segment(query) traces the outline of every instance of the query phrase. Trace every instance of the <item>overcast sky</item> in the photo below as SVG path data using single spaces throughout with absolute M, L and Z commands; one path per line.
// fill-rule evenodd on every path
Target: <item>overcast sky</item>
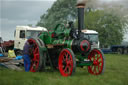
M 4 40 L 10 40 L 14 39 L 14 31 L 17 25 L 25 25 L 32 24 L 33 26 L 37 24 L 36 23 L 40 20 L 40 16 L 45 13 L 48 8 L 50 8 L 55 0 L 0 0 L 0 22 L 1 22 L 0 26 L 1 24 L 0 29 L 0 36 L 2 36 Z
M 45 13 L 46 13 L 46 10 L 51 7 L 55 0 L 0 0 L 0 36 L 2 36 L 4 40 L 13 40 L 14 38 L 14 31 L 17 25 L 25 25 L 32 24 L 34 27 L 39 20 L 40 20 L 40 16 Z M 126 3 L 128 7 L 128 0 L 102 0 L 100 1 L 105 1 L 105 3 L 110 3 L 112 1 L 125 1 L 125 5 Z

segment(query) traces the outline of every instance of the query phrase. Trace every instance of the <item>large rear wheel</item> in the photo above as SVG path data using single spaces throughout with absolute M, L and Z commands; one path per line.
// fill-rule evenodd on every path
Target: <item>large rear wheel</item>
M 76 65 L 76 61 L 73 51 L 67 48 L 65 49 L 63 49 L 60 54 L 59 56 L 59 60 L 58 64 L 59 70 L 62 76 L 68 76 L 72 75 L 75 71 Z
M 105 60 L 103 59 L 105 59 L 103 54 L 101 50 L 97 49 L 93 49 L 90 53 L 88 57 L 89 60 L 94 62 L 93 63 L 91 66 L 88 66 L 88 72 L 94 75 L 98 75 L 103 73 L 104 71 L 104 67 L 105 61 L 104 63 Z
M 33 72 L 42 71 L 45 67 L 46 53 L 47 52 L 43 51 L 43 48 L 45 48 L 44 42 L 43 41 L 39 39 L 35 39 L 31 38 L 32 39 L 28 39 L 27 43 L 28 41 L 31 45 L 32 43 L 32 49 L 29 50 L 33 51 L 29 53 L 31 53 L 30 56 L 31 54 L 30 58 L 31 56 L 31 62 L 30 71 Z

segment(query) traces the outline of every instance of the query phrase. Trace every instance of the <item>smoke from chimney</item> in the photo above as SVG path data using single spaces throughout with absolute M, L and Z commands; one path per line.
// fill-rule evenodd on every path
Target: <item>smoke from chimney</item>
M 87 4 L 85 3 L 89 0 L 77 0 L 77 5 L 82 4 Z

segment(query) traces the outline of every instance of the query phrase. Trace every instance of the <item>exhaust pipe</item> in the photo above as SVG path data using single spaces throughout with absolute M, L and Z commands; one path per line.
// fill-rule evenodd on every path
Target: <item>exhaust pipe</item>
M 84 10 L 86 3 L 87 0 L 77 0 L 77 4 L 78 12 L 78 38 L 82 37 L 81 36 L 81 31 L 84 27 Z

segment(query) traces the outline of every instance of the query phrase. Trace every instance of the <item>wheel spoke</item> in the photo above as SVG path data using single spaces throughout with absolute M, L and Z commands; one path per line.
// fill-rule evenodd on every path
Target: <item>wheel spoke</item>
M 71 69 L 71 67 L 70 66 L 66 67 L 68 68 L 68 72 L 70 75 Z
M 97 60 L 98 60 L 102 57 L 98 57 Z
M 101 61 L 97 63 L 99 63 L 99 64 L 103 62 L 104 61 Z
M 67 67 L 68 69 L 67 65 L 64 70 L 65 73 L 67 73 Z
M 63 61 L 66 62 L 66 56 L 63 56 Z
M 71 67 L 73 64 L 73 60 L 69 60 L 68 62 Z
M 98 66 L 99 73 L 101 70 L 101 66 Z
M 66 59 L 66 63 L 68 60 L 68 55 L 69 57 L 68 53 L 65 53 Z
M 96 70 L 96 66 L 94 66 L 94 69 L 93 71 L 95 74 Z

